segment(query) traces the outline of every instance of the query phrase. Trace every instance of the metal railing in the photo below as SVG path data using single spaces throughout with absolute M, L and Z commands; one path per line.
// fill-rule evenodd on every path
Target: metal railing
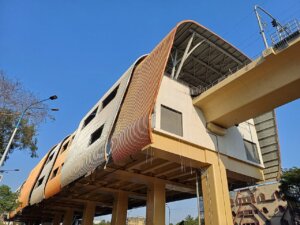
M 227 73 L 224 75 L 215 80 L 207 85 L 208 86 L 202 87 L 203 86 L 197 87 L 190 87 L 190 90 L 191 96 L 197 96 L 201 94 L 217 84 L 225 79 L 236 72 L 248 65 L 248 64 L 252 62 L 251 60 L 250 62 L 249 62 L 245 64 L 234 67 L 233 69 L 229 69 Z
M 300 35 L 300 24 L 298 20 L 296 19 L 293 20 L 285 24 L 282 28 L 278 28 L 275 32 L 270 35 L 270 37 L 273 47 L 278 48 L 282 46 L 286 46 L 292 40 Z
M 280 49 L 286 48 L 291 41 L 300 36 L 300 22 L 296 19 L 295 19 L 284 25 L 283 28 L 278 29 L 276 32 L 271 35 L 271 37 L 273 48 L 277 50 Z M 251 61 L 249 63 L 235 67 L 234 69 L 230 69 L 227 73 L 204 87 L 191 87 L 190 90 L 192 96 L 197 96 L 201 94 L 217 84 L 231 75 L 241 69 L 248 65 Z

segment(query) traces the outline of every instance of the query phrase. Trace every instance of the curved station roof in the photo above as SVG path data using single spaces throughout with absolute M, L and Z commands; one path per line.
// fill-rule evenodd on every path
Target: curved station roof
M 249 58 L 236 48 L 211 31 L 197 23 L 192 21 L 185 21 L 178 24 L 169 60 L 167 65 L 166 72 L 171 75 L 174 62 L 179 61 L 179 63 L 192 36 L 194 35 L 190 49 L 191 49 L 201 43 L 199 46 L 194 49 L 184 63 L 184 68 L 181 72 L 178 78 L 180 80 L 192 87 L 203 88 L 210 86 L 219 79 L 236 71 L 251 62 Z

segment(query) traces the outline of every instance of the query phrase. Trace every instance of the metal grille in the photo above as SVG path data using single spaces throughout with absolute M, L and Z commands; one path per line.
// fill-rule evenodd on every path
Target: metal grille
M 134 72 L 131 82 L 117 121 L 115 131 L 112 137 L 112 155 L 115 163 L 121 162 L 147 145 L 151 143 L 151 136 L 150 132 L 151 126 L 150 119 L 163 75 L 175 34 L 176 29 L 173 29 L 169 35 L 139 64 Z
M 95 118 L 83 129 L 78 129 L 69 151 L 61 173 L 61 182 L 62 188 L 79 178 L 93 171 L 99 166 L 104 165 L 106 160 L 107 144 L 112 131 L 113 126 L 130 79 L 135 64 L 133 64 L 122 76 L 112 89 L 112 92 L 109 92 L 104 96 L 100 100 L 94 108 L 101 105 L 104 99 L 108 96 L 115 96 L 100 112 L 96 114 Z M 105 125 L 99 138 L 92 145 L 90 137 L 103 123 Z M 83 125 L 84 120 L 82 120 L 79 126 L 79 128 Z M 115 92 L 115 94 L 110 94 Z

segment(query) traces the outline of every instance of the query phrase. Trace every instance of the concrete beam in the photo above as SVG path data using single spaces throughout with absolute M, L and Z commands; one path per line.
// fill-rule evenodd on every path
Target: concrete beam
M 276 53 L 269 49 L 265 52 L 263 57 L 259 58 L 206 91 L 193 100 L 193 104 L 197 107 L 201 109 L 205 116 L 207 123 L 212 123 L 224 128 L 227 128 L 270 111 L 275 108 L 299 98 L 300 98 L 300 62 L 300 37 L 286 49 Z
M 114 176 L 118 179 L 127 180 L 134 183 L 138 183 L 147 185 L 151 185 L 156 182 L 158 182 L 165 183 L 167 189 L 176 191 L 189 193 L 191 194 L 195 194 L 196 192 L 195 188 L 190 186 L 175 182 L 174 182 L 167 180 L 161 179 L 154 177 L 144 175 L 126 171 L 124 170 L 120 170 L 107 167 L 106 170 L 111 173 L 110 176 Z

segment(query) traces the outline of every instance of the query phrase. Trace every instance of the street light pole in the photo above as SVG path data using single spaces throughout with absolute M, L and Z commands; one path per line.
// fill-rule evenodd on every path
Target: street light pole
M 8 170 L 0 170 L 0 173 L 4 173 L 13 172 L 17 172 L 21 170 L 18 169 L 12 169 Z
M 58 98 L 56 97 L 58 96 L 54 95 L 46 99 L 40 100 L 42 101 L 35 102 L 31 104 L 26 108 L 23 111 L 18 120 L 14 130 L 12 134 L 5 150 L 2 156 L 1 155 L 0 167 L 0 169 L 3 165 L 6 157 L 8 153 L 10 148 L 15 135 L 25 114 L 30 108 L 42 102 L 50 100 L 54 100 Z
M 171 224 L 170 217 L 171 219 L 171 211 L 169 206 L 168 205 L 167 203 L 166 206 L 168 208 L 169 214 L 169 225 Z

